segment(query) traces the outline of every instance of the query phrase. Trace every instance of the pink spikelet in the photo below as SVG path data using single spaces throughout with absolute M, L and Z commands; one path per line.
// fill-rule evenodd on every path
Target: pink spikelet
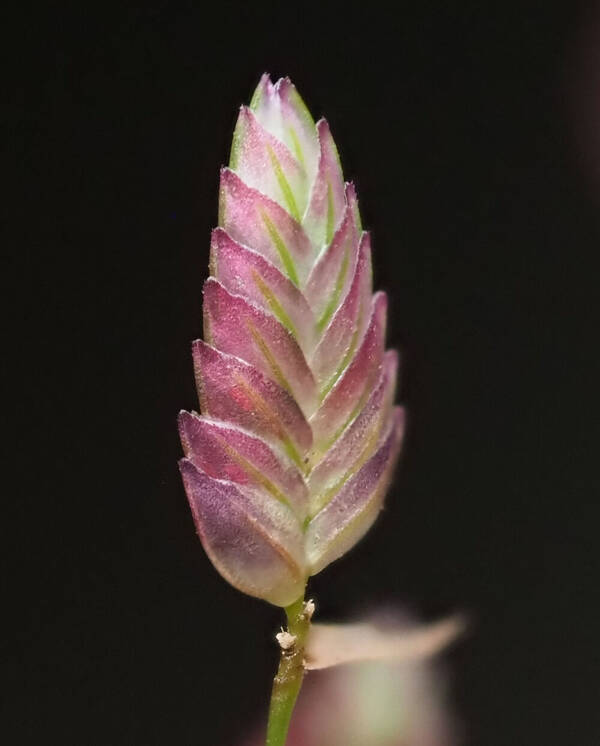
M 352 547 L 372 525 L 382 505 L 400 447 L 404 423 L 403 410 L 393 404 L 398 362 L 396 351 L 385 351 L 386 295 L 372 292 L 371 239 L 362 229 L 354 185 L 344 182 L 338 154 L 326 120 L 314 121 L 289 78 L 274 83 L 263 75 L 249 107 L 242 106 L 234 134 L 230 164 L 220 172 L 219 225 L 212 233 L 209 277 L 204 286 L 204 339 L 192 343 L 201 414 L 180 412 L 179 427 L 185 456 L 179 464 L 201 543 L 217 570 L 236 588 L 280 606 L 287 606 L 302 596 L 307 580 Z

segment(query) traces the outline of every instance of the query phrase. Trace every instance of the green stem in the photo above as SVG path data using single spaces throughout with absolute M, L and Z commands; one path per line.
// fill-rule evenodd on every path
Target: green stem
M 287 617 L 289 634 L 294 636 L 295 640 L 287 647 L 280 642 L 281 648 L 281 654 L 278 671 L 274 679 L 269 712 L 266 741 L 266 746 L 285 746 L 287 734 L 292 713 L 301 687 L 304 674 L 304 647 L 309 628 L 312 611 L 304 602 L 304 598 L 300 599 L 285 609 Z

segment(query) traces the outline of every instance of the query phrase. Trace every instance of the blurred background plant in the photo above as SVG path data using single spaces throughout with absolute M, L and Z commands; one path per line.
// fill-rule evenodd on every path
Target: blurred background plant
M 444 663 L 433 658 L 433 654 L 446 644 L 459 631 L 455 621 L 449 619 L 445 630 L 439 625 L 416 627 L 409 617 L 397 611 L 372 614 L 368 621 L 385 631 L 389 638 L 401 635 L 407 642 L 401 661 L 362 661 L 309 672 L 299 698 L 286 746 L 458 746 L 460 742 L 460 723 L 451 706 L 448 671 Z M 239 746 L 262 746 L 263 731 L 262 720 L 259 716 L 260 723 L 251 737 Z

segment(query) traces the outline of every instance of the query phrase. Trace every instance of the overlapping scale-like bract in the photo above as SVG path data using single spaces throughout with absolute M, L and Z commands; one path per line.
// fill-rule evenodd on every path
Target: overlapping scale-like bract
M 238 589 L 285 607 L 301 596 L 307 579 L 353 546 L 370 527 L 382 505 L 400 447 L 404 426 L 403 410 L 393 405 L 398 360 L 395 351 L 385 352 L 386 294 L 373 294 L 370 238 L 362 229 L 354 186 L 344 182 L 338 153 L 326 120 L 314 121 L 292 83 L 286 78 L 274 84 L 266 74 L 260 81 L 249 107 L 242 106 L 235 130 L 229 167 L 221 170 L 219 225 L 212 234 L 209 278 L 204 286 L 204 339 L 192 344 L 201 414 L 182 412 L 178 423 L 185 454 L 180 466 L 197 529 L 206 551 L 219 572 Z

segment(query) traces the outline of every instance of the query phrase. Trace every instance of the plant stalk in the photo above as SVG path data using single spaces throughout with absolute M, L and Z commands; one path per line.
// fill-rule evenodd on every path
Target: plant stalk
M 304 648 L 309 629 L 313 606 L 305 603 L 303 597 L 285 609 L 287 617 L 288 627 L 287 632 L 296 639 L 278 635 L 281 650 L 281 654 L 278 670 L 274 679 L 269 710 L 269 715 L 266 739 L 266 746 L 285 746 L 291 716 L 302 684 L 304 673 Z

